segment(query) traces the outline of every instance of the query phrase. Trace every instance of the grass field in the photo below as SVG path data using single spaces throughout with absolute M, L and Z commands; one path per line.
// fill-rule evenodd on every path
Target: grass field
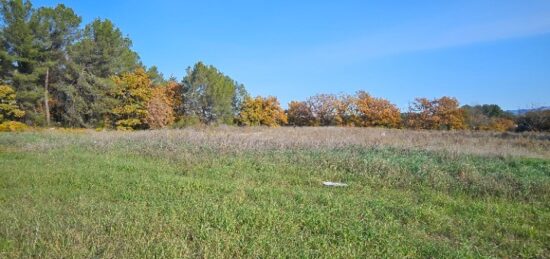
M 550 250 L 550 135 L 530 134 L 462 132 L 438 132 L 348 128 L 220 128 L 130 132 L 110 132 L 47 130 L 36 132 L 0 134 L 0 258 L 29 257 L 59 258 L 68 257 L 136 258 L 141 257 L 344 257 L 548 257 Z M 323 187 L 322 181 L 342 181 L 350 185 L 342 188 Z

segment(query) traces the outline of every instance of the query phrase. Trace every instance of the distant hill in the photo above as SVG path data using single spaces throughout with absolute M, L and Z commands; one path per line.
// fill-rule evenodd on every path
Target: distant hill
M 533 111 L 537 111 L 550 110 L 550 106 L 545 106 L 536 108 L 529 109 L 525 109 L 509 110 L 505 111 L 511 113 L 515 115 L 522 115 L 528 112 Z

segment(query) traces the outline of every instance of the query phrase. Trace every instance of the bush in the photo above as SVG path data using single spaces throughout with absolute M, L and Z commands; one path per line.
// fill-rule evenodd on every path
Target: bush
M 175 123 L 174 123 L 172 127 L 175 128 L 184 128 L 184 127 L 200 125 L 201 123 L 201 121 L 199 117 L 197 116 L 186 116 L 182 118 Z
M 7 122 L 0 123 L 0 132 L 21 132 L 27 130 L 29 127 L 25 124 L 20 122 L 12 121 L 5 121 Z
M 497 119 L 492 119 L 488 126 L 485 128 L 482 127 L 481 129 L 488 130 L 492 130 L 502 132 L 503 132 L 515 129 L 515 123 L 513 120 L 504 118 L 495 118 Z
M 519 117 L 517 120 L 518 127 L 517 128 L 518 131 L 537 131 L 541 132 L 546 131 L 550 131 L 550 110 L 540 110 L 536 111 L 531 111 Z

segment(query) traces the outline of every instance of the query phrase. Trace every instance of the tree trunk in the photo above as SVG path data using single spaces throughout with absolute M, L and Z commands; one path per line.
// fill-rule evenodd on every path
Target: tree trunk
M 49 68 L 47 68 L 46 73 L 45 79 L 44 98 L 44 102 L 46 118 L 46 126 L 50 127 L 50 119 L 49 100 L 48 90 L 49 78 Z

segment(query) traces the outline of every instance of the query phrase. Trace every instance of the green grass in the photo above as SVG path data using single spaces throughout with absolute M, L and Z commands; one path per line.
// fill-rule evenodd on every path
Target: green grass
M 172 151 L 144 149 L 144 143 L 128 143 L 116 139 L 114 145 L 94 148 L 88 135 L 80 134 L 53 135 L 45 133 L 0 134 L 0 257 L 42 257 L 49 258 L 72 257 L 295 257 L 546 257 L 550 252 L 550 159 L 481 156 L 389 148 L 364 148 L 358 147 L 248 151 L 219 152 L 216 148 L 184 146 Z M 345 188 L 328 188 L 321 185 L 324 180 L 343 181 L 350 185 Z M 46 147 L 33 145 L 39 142 L 53 143 Z M 68 144 L 54 145 L 66 139 Z

